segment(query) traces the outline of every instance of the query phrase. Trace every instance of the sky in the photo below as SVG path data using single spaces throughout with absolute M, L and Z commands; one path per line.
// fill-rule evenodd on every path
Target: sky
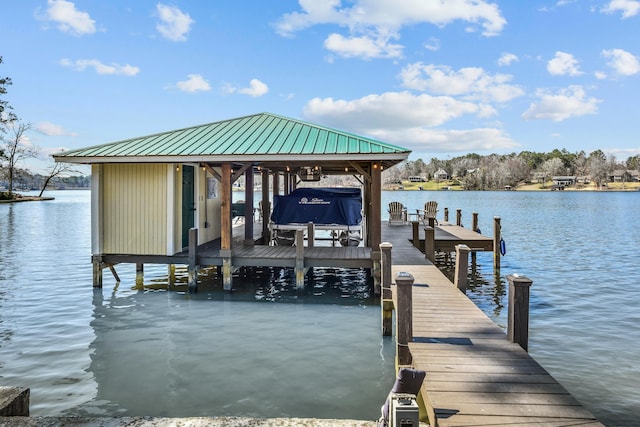
M 23 123 L 32 124 L 27 141 L 40 149 L 41 162 L 31 168 L 44 168 L 53 153 L 265 112 L 286 116 L 376 139 L 413 150 L 410 159 L 446 159 L 472 153 L 483 155 L 566 149 L 571 152 L 602 150 L 622 161 L 640 151 L 640 0 L 261 0 L 207 1 L 0 0 L 1 76 L 13 79 L 4 96 Z

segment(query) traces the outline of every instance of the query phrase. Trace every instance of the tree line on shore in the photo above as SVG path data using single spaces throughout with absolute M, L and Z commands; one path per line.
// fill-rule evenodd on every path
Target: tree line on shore
M 624 180 L 626 176 L 636 177 L 640 176 L 640 155 L 631 156 L 621 162 L 613 155 L 607 155 L 601 150 L 596 150 L 588 154 L 584 151 L 572 153 L 564 149 L 555 149 L 549 153 L 542 153 L 527 151 L 502 155 L 492 154 L 484 156 L 472 153 L 446 160 L 432 158 L 427 164 L 421 159 L 406 161 L 385 171 L 385 181 L 392 182 L 415 176 L 425 177 L 427 179 L 435 179 L 444 172 L 443 176 L 456 179 L 467 190 L 487 190 L 502 189 L 508 186 L 513 187 L 523 183 L 538 182 L 544 183 L 558 176 L 584 178 L 600 187 L 613 176 L 620 175 Z

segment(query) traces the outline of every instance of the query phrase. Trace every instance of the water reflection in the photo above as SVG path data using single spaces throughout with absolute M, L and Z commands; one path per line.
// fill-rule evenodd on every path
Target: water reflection
M 302 293 L 291 286 L 292 270 L 277 268 L 247 269 L 235 275 L 233 292 L 223 292 L 221 279 L 215 268 L 201 274 L 197 294 L 188 294 L 181 269 L 177 271 L 178 284 L 169 288 L 167 277 L 159 275 L 142 292 L 121 285 L 110 294 L 106 289 L 93 291 L 94 314 L 91 323 L 96 338 L 91 344 L 91 363 L 89 370 L 98 385 L 97 395 L 91 401 L 67 411 L 67 415 L 235 416 L 344 418 L 375 419 L 394 379 L 394 347 L 391 338 L 381 338 L 378 323 L 372 320 L 380 315 L 378 304 L 371 296 L 367 274 L 361 269 L 316 269 L 307 277 L 308 285 Z

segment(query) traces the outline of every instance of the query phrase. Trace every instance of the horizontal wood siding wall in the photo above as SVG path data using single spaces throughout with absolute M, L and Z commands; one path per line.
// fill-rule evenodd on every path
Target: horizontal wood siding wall
M 108 164 L 104 166 L 102 185 L 103 197 L 103 253 L 116 254 L 128 254 L 161 255 L 166 253 L 167 241 L 167 168 L 166 164 Z

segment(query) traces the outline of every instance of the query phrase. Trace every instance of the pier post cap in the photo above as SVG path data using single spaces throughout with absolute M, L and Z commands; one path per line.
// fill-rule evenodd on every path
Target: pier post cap
M 393 244 L 389 242 L 383 242 L 379 245 L 381 249 L 389 249 L 393 247 Z
M 464 251 L 468 251 L 467 252 L 471 250 L 469 246 L 465 244 L 457 244 L 459 245 L 455 245 L 456 250 Z
M 407 272 L 398 272 L 396 275 L 395 282 L 397 286 L 412 286 L 414 282 L 414 276 Z
M 515 286 L 531 286 L 533 282 L 533 281 L 525 276 L 521 275 L 517 273 L 515 273 L 511 275 L 507 275 L 506 277 L 510 284 L 512 284 Z

